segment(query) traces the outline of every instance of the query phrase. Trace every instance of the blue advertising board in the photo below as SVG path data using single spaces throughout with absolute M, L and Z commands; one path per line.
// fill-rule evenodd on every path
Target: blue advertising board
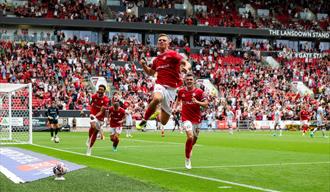
M 72 171 L 86 167 L 84 166 L 78 165 L 67 161 L 61 160 L 42 154 L 18 148 L 12 147 L 0 147 L 0 171 L 11 180 L 16 183 L 22 183 L 29 182 L 48 177 L 54 175 L 52 170 L 55 165 L 60 162 L 64 163 L 64 164 L 68 169 L 68 171 Z

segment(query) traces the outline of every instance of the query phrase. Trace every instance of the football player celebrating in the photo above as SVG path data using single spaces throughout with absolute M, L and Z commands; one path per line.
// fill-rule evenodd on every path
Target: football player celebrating
M 171 105 L 175 100 L 177 89 L 179 87 L 182 85 L 181 72 L 186 73 L 191 69 L 191 64 L 186 60 L 177 52 L 169 49 L 170 40 L 167 34 L 159 34 L 158 40 L 157 47 L 160 53 L 154 60 L 151 67 L 147 66 L 146 62 L 143 58 L 140 62 L 146 74 L 153 76 L 157 73 L 152 99 L 148 106 L 143 119 L 137 126 L 137 129 L 141 129 L 146 126 L 147 122 L 150 118 L 156 111 L 158 104 L 161 104 L 161 110 L 160 114 L 157 118 L 161 124 L 166 125 L 172 113 Z
M 109 108 L 109 114 L 108 118 L 110 123 L 111 132 L 110 137 L 110 139 L 113 143 L 113 151 L 115 152 L 117 151 L 117 147 L 119 143 L 119 137 L 122 131 L 123 122 L 124 122 L 126 114 L 124 109 L 121 107 L 120 106 L 119 102 L 115 102 L 112 107 Z
M 105 112 L 106 109 L 109 104 L 109 99 L 108 97 L 104 95 L 106 89 L 105 85 L 100 85 L 97 92 L 93 95 L 92 96 L 91 102 L 90 119 L 91 119 L 90 124 L 89 135 L 86 145 L 87 143 L 87 150 L 86 155 L 89 156 L 91 155 L 91 151 L 92 147 L 94 144 L 97 137 L 97 135 L 102 126 L 104 122 Z
M 175 103 L 174 108 L 175 110 L 181 104 L 182 108 L 181 112 L 181 116 L 183 124 L 183 128 L 186 132 L 187 140 L 186 138 L 185 153 L 186 158 L 185 162 L 185 166 L 188 170 L 192 168 L 191 163 L 191 155 L 194 144 L 196 144 L 199 133 L 201 120 L 201 107 L 207 108 L 208 102 L 205 95 L 204 91 L 196 87 L 195 86 L 195 82 L 193 74 L 189 72 L 185 77 L 185 86 L 179 90 L 177 99 Z

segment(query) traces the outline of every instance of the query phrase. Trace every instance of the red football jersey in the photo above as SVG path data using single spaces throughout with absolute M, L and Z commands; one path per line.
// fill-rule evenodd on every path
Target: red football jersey
M 125 116 L 125 110 L 123 108 L 119 107 L 117 111 L 116 111 L 114 107 L 113 106 L 109 108 L 110 125 L 111 128 L 122 127 L 122 123 L 119 123 L 119 121 L 123 120 L 123 119 Z
M 157 72 L 157 78 L 156 83 L 162 85 L 166 85 L 173 88 L 176 88 L 182 85 L 182 81 L 180 77 L 180 62 L 183 58 L 180 54 L 175 51 L 171 50 L 169 50 L 157 56 L 154 60 L 151 68 Z
M 185 88 L 181 88 L 178 93 L 178 100 L 181 101 L 182 101 L 182 113 L 181 111 L 182 117 L 182 121 L 190 120 L 193 124 L 199 124 L 201 121 L 201 110 L 199 105 L 192 102 L 192 100 L 193 96 L 196 100 L 200 101 L 204 101 L 206 98 L 206 96 L 202 89 L 196 88 L 195 88 L 191 90 L 190 91 Z
M 301 120 L 309 120 L 309 116 L 310 116 L 309 112 L 305 110 L 303 110 L 300 112 L 301 118 Z
M 90 112 L 92 115 L 96 115 L 99 111 L 100 113 L 101 108 L 104 107 L 106 109 L 109 103 L 109 99 L 108 97 L 104 95 L 103 97 L 99 97 L 98 93 L 97 93 L 93 95 L 92 94 L 91 108 Z M 104 112 L 101 116 L 100 114 L 97 119 L 103 121 L 104 119 L 104 114 L 105 116 Z

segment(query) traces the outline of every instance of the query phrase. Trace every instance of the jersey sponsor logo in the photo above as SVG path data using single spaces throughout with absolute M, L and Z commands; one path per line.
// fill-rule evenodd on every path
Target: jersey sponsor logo
M 156 70 L 164 68 L 169 68 L 171 66 L 168 64 L 164 65 L 162 65 L 157 67 Z
M 194 102 L 190 101 L 183 101 L 183 104 L 191 105 L 196 104 Z

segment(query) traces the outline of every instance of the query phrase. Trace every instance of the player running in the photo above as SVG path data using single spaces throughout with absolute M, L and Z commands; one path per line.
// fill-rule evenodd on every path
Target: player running
M 133 123 L 133 119 L 132 117 L 133 111 L 131 106 L 127 106 L 129 107 L 125 110 L 126 116 L 125 124 L 126 128 L 126 137 L 132 137 L 132 133 L 131 135 L 132 131 Z
M 143 120 L 138 124 L 137 129 L 141 129 L 146 126 L 147 121 L 156 111 L 158 104 L 161 104 L 161 109 L 160 116 L 157 117 L 161 124 L 166 125 L 172 113 L 171 105 L 175 100 L 177 88 L 182 84 L 181 76 L 181 72 L 187 73 L 191 68 L 191 64 L 186 60 L 177 52 L 169 49 L 170 40 L 167 34 L 159 34 L 157 46 L 160 53 L 154 60 L 151 67 L 147 66 L 146 60 L 142 59 L 140 62 L 146 74 L 153 77 L 157 72 L 157 77 L 151 102 L 149 104 L 144 116 Z
M 207 108 L 208 102 L 205 95 L 204 91 L 196 87 L 195 86 L 195 82 L 194 77 L 192 73 L 187 73 L 185 79 L 186 87 L 181 88 L 178 93 L 177 101 L 175 103 L 175 109 L 178 105 L 182 104 L 182 109 L 181 113 L 183 128 L 186 132 L 187 138 L 185 148 L 185 155 L 186 159 L 185 162 L 185 166 L 188 170 L 192 168 L 191 164 L 191 160 L 192 148 L 196 144 L 198 137 L 200 128 L 201 118 L 201 107 Z
M 105 85 L 100 85 L 97 92 L 92 97 L 90 105 L 91 105 L 90 116 L 90 124 L 89 135 L 86 145 L 87 143 L 87 150 L 86 155 L 89 156 L 91 155 L 92 147 L 94 144 L 97 137 L 97 135 L 102 126 L 104 122 L 105 112 L 106 109 L 109 104 L 109 99 L 108 97 L 104 95 L 106 89 Z
M 229 132 L 229 134 L 233 134 L 233 132 L 234 134 L 233 129 L 234 114 L 233 111 L 231 110 L 231 106 L 229 105 L 227 105 L 226 112 L 226 119 Z
M 309 125 L 310 114 L 309 111 L 307 111 L 305 106 L 302 106 L 302 110 L 300 112 L 300 118 L 301 124 L 302 134 L 304 137 L 308 129 Z
M 282 131 L 280 123 L 281 123 L 281 114 L 280 107 L 274 107 L 275 110 L 274 115 L 274 122 L 275 120 L 274 127 L 274 131 L 273 136 L 277 136 L 277 126 L 279 129 L 279 136 L 282 136 Z
M 323 137 L 327 138 L 326 134 L 325 133 L 326 129 L 325 131 L 325 120 L 326 122 L 325 115 L 325 111 L 321 104 L 320 107 L 319 105 L 316 112 L 317 126 L 310 134 L 310 137 L 314 138 L 315 133 L 317 130 L 321 130 L 322 132 Z M 324 104 L 323 104 L 324 106 L 326 105 Z
M 122 131 L 123 122 L 124 122 L 126 116 L 125 111 L 126 110 L 121 107 L 120 106 L 119 102 L 115 102 L 112 107 L 109 108 L 109 114 L 108 118 L 110 123 L 110 129 L 111 133 L 110 135 L 110 139 L 113 143 L 113 151 L 115 152 L 117 151 L 117 147 L 119 143 L 119 137 Z

